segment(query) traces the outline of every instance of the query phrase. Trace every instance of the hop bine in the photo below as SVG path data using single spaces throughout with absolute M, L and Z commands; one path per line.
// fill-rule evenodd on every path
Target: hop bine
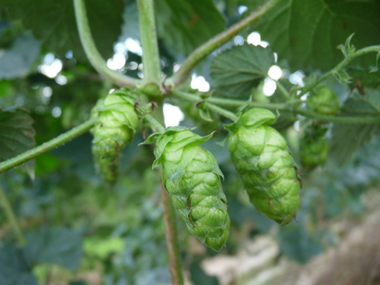
M 255 207 L 258 210 L 281 225 L 287 225 L 295 216 L 300 203 L 299 192 L 301 185 L 301 180 L 298 176 L 294 161 L 287 148 L 287 144 L 284 138 L 273 128 L 268 125 L 275 123 L 276 116 L 268 110 L 259 108 L 254 108 L 242 113 L 236 122 L 225 127 L 229 130 L 228 141 L 228 147 L 233 161 L 247 191 L 251 202 Z

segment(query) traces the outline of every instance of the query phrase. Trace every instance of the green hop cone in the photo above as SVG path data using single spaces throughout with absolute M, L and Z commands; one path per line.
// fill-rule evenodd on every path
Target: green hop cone
M 255 208 L 280 224 L 285 225 L 291 221 L 297 212 L 300 202 L 299 193 L 300 187 L 300 183 L 293 159 L 288 150 L 286 141 L 276 130 L 268 125 L 275 123 L 276 117 L 272 112 L 265 109 L 257 108 L 253 108 L 243 113 L 235 123 L 225 127 L 230 131 L 228 138 L 228 146 L 232 160 L 243 181 L 251 202 Z
M 138 117 L 134 110 L 134 103 L 136 99 L 127 89 L 116 91 L 105 98 L 103 106 L 98 109 L 99 115 L 93 131 L 94 138 L 93 143 L 93 152 L 94 156 L 101 158 L 115 159 L 119 152 L 124 148 L 127 143 L 131 141 L 138 127 Z
M 309 96 L 308 96 L 306 104 L 308 109 L 316 112 L 321 114 L 330 115 L 335 115 L 339 109 L 339 103 L 336 94 L 329 88 L 324 85 L 321 85 L 316 87 L 311 91 Z
M 183 127 L 168 127 L 164 133 L 157 133 L 148 138 L 146 143 L 156 142 L 154 167 L 161 165 L 163 183 L 166 190 L 180 214 L 190 232 L 196 236 L 205 244 L 216 251 L 220 251 L 227 240 L 229 235 L 230 220 L 228 214 L 227 199 L 222 189 L 220 176 L 223 176 L 213 155 L 199 145 L 207 140 L 212 136 L 202 137 Z
M 303 138 L 300 143 L 300 154 L 301 162 L 304 168 L 305 169 L 310 171 L 319 165 L 323 165 L 327 159 L 329 150 L 329 145 L 327 140 L 324 136 L 327 130 L 327 129 L 319 125 L 313 125 L 306 130 Z

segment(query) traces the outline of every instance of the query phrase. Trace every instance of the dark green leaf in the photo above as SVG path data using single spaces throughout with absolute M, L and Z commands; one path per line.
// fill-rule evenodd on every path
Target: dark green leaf
M 40 230 L 32 233 L 30 233 L 26 236 L 27 242 L 24 248 L 24 255 L 29 265 L 32 265 L 46 262 L 60 265 L 74 271 L 79 265 L 82 255 L 82 238 L 79 233 L 69 229 L 63 228 L 44 228 Z
M 353 90 L 359 79 L 362 85 L 362 88 L 375 88 L 380 86 L 380 71 L 374 72 L 369 72 L 369 70 L 368 69 L 356 67 L 356 68 L 352 67 L 347 70 L 347 71 L 352 77 L 352 81 L 350 85 L 350 86 Z
M 325 70 L 333 67 L 344 58 L 341 50 L 337 50 L 337 46 L 344 43 L 351 34 L 356 33 L 351 42 L 358 49 L 367 46 L 377 44 L 380 37 L 380 19 L 379 15 L 380 7 L 380 2 L 377 0 L 345 0 L 341 1 L 329 0 L 322 1 L 318 0 L 284 0 L 276 7 L 265 16 L 252 25 L 251 31 L 259 31 L 263 39 L 269 42 L 275 52 L 277 52 L 280 58 L 286 58 L 294 68 L 305 67 L 321 68 Z M 368 57 L 360 57 L 360 64 L 371 65 L 375 64 L 373 55 Z
M 78 36 L 74 13 L 73 0 L 52 1 L 48 0 L 5 0 L 2 5 L 8 8 L 11 19 L 16 20 L 21 20 L 26 29 L 31 29 L 36 38 L 42 40 L 43 44 L 54 51 L 58 56 L 63 56 L 69 50 L 73 51 L 74 57 L 81 60 L 85 60 L 86 58 Z M 113 0 L 106 1 L 96 0 L 86 0 L 86 7 L 92 34 L 96 43 L 97 47 L 104 58 L 108 58 L 112 56 L 113 52 L 113 44 L 118 38 L 121 32 L 123 5 L 123 1 Z
M 274 57 L 270 48 L 264 48 L 260 46 L 256 46 L 245 43 L 243 46 L 236 46 L 219 54 L 212 62 L 210 66 L 210 70 L 212 79 L 213 87 L 217 89 L 222 95 L 229 97 L 241 97 L 244 95 L 249 95 L 253 87 L 257 85 L 258 81 L 266 77 L 269 69 L 274 63 Z
M 366 124 L 340 124 L 336 123 L 333 128 L 333 134 L 331 150 L 332 155 L 339 164 L 342 165 L 348 160 L 359 147 L 372 139 L 376 135 L 380 134 L 380 123 Z M 343 115 L 354 116 L 378 116 L 380 113 L 380 90 L 368 89 L 370 90 L 366 90 L 366 94 L 363 98 L 355 92 L 345 103 L 341 111 Z
M 33 275 L 24 258 L 22 250 L 9 245 L 4 245 L 0 250 L 0 285 L 37 285 L 37 280 Z
M 40 43 L 29 33 L 24 34 L 24 35 L 17 37 L 10 48 L 5 50 L 5 51 L 0 57 L 0 79 L 8 79 L 12 78 L 25 76 L 29 71 L 31 65 L 35 61 L 38 56 L 40 52 Z
M 4 161 L 13 157 L 34 147 L 35 145 L 35 139 L 34 141 L 35 132 L 32 126 L 33 120 L 26 111 L 19 109 L 18 108 L 15 112 L 0 110 L 0 161 Z
M 190 271 L 192 280 L 194 284 L 200 284 L 217 285 L 219 284 L 218 279 L 214 276 L 210 276 L 205 273 L 202 269 L 199 264 L 194 262 L 194 263 L 191 264 Z
M 225 20 L 216 8 L 213 0 L 163 0 L 155 5 L 157 18 L 158 31 L 159 37 L 163 39 L 167 44 L 176 50 L 182 52 L 187 55 L 191 53 L 194 49 L 209 39 L 216 34 L 224 30 L 225 26 Z

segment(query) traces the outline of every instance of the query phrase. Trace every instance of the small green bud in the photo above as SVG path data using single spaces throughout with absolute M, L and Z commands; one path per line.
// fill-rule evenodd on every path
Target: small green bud
M 227 200 L 221 185 L 220 176 L 223 176 L 213 155 L 199 145 L 208 140 L 211 136 L 202 137 L 185 128 L 179 127 L 168 127 L 164 133 L 152 135 L 155 136 L 147 139 L 146 143 L 152 143 L 155 139 L 157 145 L 155 149 L 155 153 L 156 159 L 153 165 L 155 167 L 161 164 L 163 184 L 166 190 L 180 214 L 190 232 L 196 236 L 205 244 L 216 251 L 220 251 L 227 240 L 229 235 L 230 220 L 228 214 L 228 207 Z
M 313 89 L 307 99 L 306 105 L 309 110 L 314 111 L 321 114 L 330 115 L 335 115 L 339 109 L 339 103 L 336 94 L 329 88 L 324 85 L 320 85 Z
M 276 130 L 268 125 L 275 123 L 276 117 L 272 112 L 265 109 L 257 108 L 253 108 L 243 113 L 235 123 L 225 127 L 231 132 L 228 136 L 228 146 L 231 156 L 236 168 L 240 175 L 251 201 L 255 208 L 277 222 L 282 225 L 288 224 L 295 215 L 298 209 L 300 202 L 299 193 L 300 187 L 300 183 L 293 159 L 288 150 L 286 141 Z

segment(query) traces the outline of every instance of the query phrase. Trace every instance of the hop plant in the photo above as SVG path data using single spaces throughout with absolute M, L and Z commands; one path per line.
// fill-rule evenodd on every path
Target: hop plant
M 335 115 L 339 109 L 339 102 L 338 102 L 336 94 L 329 88 L 324 85 L 320 85 L 312 90 L 307 100 L 307 108 L 318 113 L 328 115 Z
M 300 202 L 299 194 L 300 186 L 300 179 L 295 167 L 294 161 L 287 148 L 287 144 L 284 138 L 273 128 L 267 125 L 273 124 L 277 117 L 271 112 L 265 109 L 257 108 L 253 108 L 243 113 L 234 124 L 225 127 L 229 130 L 228 141 L 228 146 L 232 160 L 243 181 L 251 202 L 255 208 L 277 222 L 282 225 L 288 224 L 295 215 L 298 209 Z
M 163 185 L 168 193 L 190 232 L 196 236 L 205 244 L 216 251 L 220 251 L 227 240 L 229 235 L 230 220 L 228 214 L 228 207 L 227 200 L 221 185 L 220 176 L 223 176 L 213 155 L 199 145 L 207 140 L 212 136 L 202 137 L 183 127 L 168 127 L 164 133 L 157 133 L 148 138 L 147 143 L 156 142 L 154 167 L 161 165 Z
M 138 117 L 134 110 L 134 104 L 136 97 L 127 89 L 119 90 L 109 95 L 104 99 L 100 99 L 92 111 L 91 116 L 97 118 L 95 126 L 92 130 L 94 136 L 92 150 L 96 163 L 96 167 L 106 181 L 112 183 L 116 181 L 120 166 L 118 154 L 124 148 L 127 143 L 131 141 L 138 126 Z

